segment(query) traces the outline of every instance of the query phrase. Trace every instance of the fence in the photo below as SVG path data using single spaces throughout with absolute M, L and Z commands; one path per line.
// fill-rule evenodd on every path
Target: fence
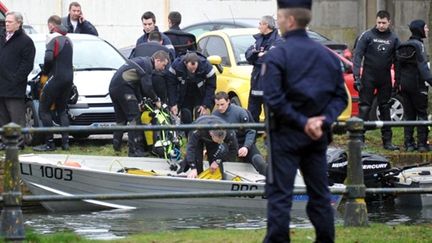
M 58 127 L 48 128 L 22 128 L 15 124 L 9 124 L 3 127 L 0 132 L 3 136 L 6 147 L 4 170 L 4 191 L 0 199 L 4 204 L 1 216 L 1 222 L 0 235 L 10 241 L 21 241 L 25 239 L 21 206 L 23 201 L 77 201 L 87 199 L 107 200 L 118 199 L 145 199 L 215 197 L 258 196 L 262 196 L 265 191 L 234 191 L 230 192 L 212 191 L 207 191 L 192 193 L 158 193 L 112 194 L 85 194 L 69 196 L 53 195 L 27 195 L 23 196 L 20 190 L 20 182 L 17 140 L 22 134 L 51 132 L 55 133 L 68 132 L 95 132 L 133 131 L 140 130 L 144 131 L 153 130 L 187 130 L 238 129 L 250 128 L 264 131 L 264 124 L 252 123 L 249 124 L 220 124 L 204 125 L 198 124 L 180 125 L 136 126 L 125 126 L 86 128 Z M 348 163 L 346 189 L 331 190 L 333 194 L 344 194 L 347 200 L 345 204 L 344 226 L 367 226 L 368 224 L 366 204 L 364 200 L 366 193 L 384 193 L 391 194 L 414 193 L 432 193 L 432 188 L 366 188 L 364 182 L 361 155 L 361 139 L 364 129 L 376 129 L 385 126 L 431 126 L 432 122 L 426 121 L 384 122 L 379 121 L 373 122 L 365 122 L 357 118 L 351 118 L 345 123 L 336 123 L 333 127 L 333 131 L 337 133 L 344 133 L 348 131 L 349 138 L 348 145 Z M 294 190 L 294 194 L 305 194 L 306 190 Z

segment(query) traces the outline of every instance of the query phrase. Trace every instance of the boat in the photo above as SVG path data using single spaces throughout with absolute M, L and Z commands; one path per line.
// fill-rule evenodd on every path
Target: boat
M 70 196 L 82 194 L 158 193 L 218 191 L 224 192 L 235 191 L 249 191 L 264 190 L 265 177 L 259 174 L 250 163 L 223 162 L 223 179 L 193 179 L 187 178 L 185 173 L 180 174 L 170 169 L 174 166 L 163 159 L 144 157 L 140 158 L 65 154 L 27 154 L 19 156 L 21 178 L 32 194 L 37 195 L 59 195 Z M 149 199 L 103 200 L 59 201 L 46 201 L 41 203 L 47 210 L 56 212 L 79 211 L 88 211 L 109 209 L 164 208 L 188 209 L 192 210 L 196 207 L 222 207 L 265 210 L 267 201 L 263 196 L 253 196 L 239 197 L 201 198 Z M 305 195 L 295 195 L 293 201 L 293 209 L 304 209 L 309 198 Z M 295 189 L 305 189 L 304 182 L 299 172 L 295 181 Z M 339 205 L 342 195 L 332 195 L 332 203 L 335 208 Z M 342 185 L 336 184 L 331 187 L 345 187 Z M 209 164 L 205 163 L 205 169 Z
M 432 167 L 428 166 L 424 166 L 422 167 L 417 167 L 405 170 L 401 172 L 395 177 L 397 179 L 394 183 L 395 187 L 400 188 L 432 188 Z M 432 206 L 432 194 L 398 194 L 394 202 L 398 205 L 404 206 L 419 207 L 428 207 Z

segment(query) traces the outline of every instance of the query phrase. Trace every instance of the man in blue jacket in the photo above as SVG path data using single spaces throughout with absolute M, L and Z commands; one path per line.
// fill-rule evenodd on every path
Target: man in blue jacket
M 273 45 L 281 41 L 276 26 L 275 22 L 272 16 L 263 16 L 260 21 L 258 30 L 261 32 L 253 36 L 256 40 L 254 44 L 248 48 L 245 54 L 248 63 L 254 66 L 252 71 L 251 78 L 250 90 L 248 104 L 248 108 L 255 122 L 259 122 L 259 117 L 261 113 L 262 109 L 263 101 L 263 92 L 261 87 L 260 78 L 261 67 L 263 60 L 264 56 Z
M 182 56 L 176 58 L 169 69 L 168 78 L 168 101 L 171 108 L 171 112 L 176 116 L 180 111 L 182 123 L 190 123 L 199 116 L 204 115 L 208 115 L 213 108 L 214 104 L 214 95 L 216 88 L 216 76 L 215 71 L 209 61 L 202 55 L 196 52 L 190 52 Z
M 62 25 L 66 27 L 68 33 L 76 33 L 89 34 L 93 35 L 98 36 L 98 33 L 95 27 L 92 23 L 85 19 L 81 9 L 81 5 L 77 2 L 71 2 L 69 6 L 69 12 L 68 16 L 62 18 Z
M 268 200 L 268 214 L 267 233 L 264 242 L 290 242 L 290 216 L 295 178 L 297 173 L 297 168 L 301 170 L 309 198 L 306 210 L 309 218 L 316 231 L 316 242 L 333 243 L 335 238 L 334 227 L 334 216 L 331 204 L 331 196 L 328 186 L 326 154 L 327 147 L 331 140 L 331 125 L 346 107 L 348 102 L 340 62 L 334 54 L 317 42 L 309 38 L 305 29 L 311 19 L 311 0 L 278 0 L 278 25 L 285 39 L 284 43 L 278 45 L 267 53 L 263 65 L 263 80 L 264 101 L 268 108 L 269 130 L 271 154 L 272 160 L 268 172 L 266 187 L 266 192 Z

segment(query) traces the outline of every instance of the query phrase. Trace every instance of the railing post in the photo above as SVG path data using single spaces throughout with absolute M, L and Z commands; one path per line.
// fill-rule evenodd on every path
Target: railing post
M 19 167 L 18 154 L 18 139 L 21 134 L 21 127 L 13 122 L 3 127 L 4 132 L 3 136 L 6 147 L 6 156 L 4 166 L 4 190 L 2 194 L 4 205 L 1 214 L 1 235 L 5 240 L 10 241 L 19 242 L 25 239 L 25 235 L 23 221 L 23 217 L 21 209 L 22 201 L 22 194 L 20 190 L 20 179 L 18 167 Z
M 349 119 L 347 122 L 347 128 L 349 133 L 348 152 L 348 163 L 346 184 L 347 190 L 347 201 L 345 205 L 344 226 L 367 226 L 368 224 L 366 203 L 365 202 L 365 189 L 361 156 L 361 150 L 362 144 L 361 137 L 363 136 L 364 126 L 363 120 L 355 117 Z

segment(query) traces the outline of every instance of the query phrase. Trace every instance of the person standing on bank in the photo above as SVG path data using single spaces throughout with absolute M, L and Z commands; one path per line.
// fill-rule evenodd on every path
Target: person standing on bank
M 31 38 L 26 35 L 22 27 L 23 23 L 23 18 L 22 13 L 11 11 L 6 13 L 5 22 L 5 30 L 0 37 L 0 127 L 12 122 L 14 122 L 22 127 L 26 127 L 25 114 L 25 98 L 28 76 L 32 70 L 35 56 L 35 46 Z M 23 149 L 24 145 L 22 136 L 19 141 L 19 147 Z M 0 149 L 5 149 L 5 145 L 1 142 Z
M 348 99 L 344 84 L 343 75 L 338 58 L 324 46 L 309 38 L 305 29 L 311 19 L 311 0 L 278 0 L 277 22 L 285 41 L 267 52 L 262 69 L 262 80 L 264 95 L 264 101 L 268 109 L 269 129 L 270 145 L 272 157 L 272 170 L 267 172 L 272 175 L 272 182 L 267 175 L 266 192 L 268 200 L 268 216 L 267 231 L 264 242 L 290 242 L 290 213 L 292 202 L 294 183 L 298 168 L 302 173 L 309 198 L 306 209 L 309 218 L 315 229 L 316 237 L 315 242 L 333 243 L 335 239 L 333 209 L 331 205 L 331 196 L 328 185 L 326 154 L 327 147 L 331 140 L 331 127 L 333 123 L 346 107 L 348 103 Z
M 89 22 L 89 21 L 85 19 L 81 9 L 81 5 L 77 2 L 71 2 L 69 6 L 69 12 L 68 16 L 62 18 L 62 25 L 66 27 L 68 33 L 76 33 L 89 34 L 93 35 L 98 36 L 98 33 L 94 25 Z
M 380 113 L 380 119 L 386 121 L 391 121 L 390 115 L 392 88 L 391 71 L 391 67 L 395 60 L 395 52 L 400 42 L 397 36 L 390 29 L 390 15 L 387 11 L 381 10 L 376 14 L 376 26 L 371 29 L 364 32 L 359 36 L 355 50 L 353 64 L 354 87 L 359 93 L 360 102 L 359 103 L 359 117 L 365 121 L 369 120 L 369 115 L 373 101 L 376 96 Z M 392 131 L 390 127 L 385 127 L 381 128 L 383 147 L 387 150 L 399 150 L 398 147 L 392 144 Z M 360 70 L 363 62 L 363 71 L 360 76 Z
M 48 79 L 42 90 L 40 98 L 39 115 L 44 127 L 53 127 L 53 122 L 52 113 L 56 113 L 60 119 L 61 126 L 65 127 L 69 125 L 69 119 L 66 110 L 73 83 L 73 46 L 71 40 L 66 36 L 67 32 L 66 28 L 61 23 L 61 17 L 54 15 L 48 18 L 49 39 L 46 48 L 44 62 L 42 72 L 48 76 Z M 52 132 L 45 134 L 45 144 L 33 147 L 34 151 L 52 151 L 56 149 Z M 62 133 L 62 150 L 69 150 L 69 144 L 68 133 Z
M 251 80 L 249 97 L 248 104 L 248 109 L 250 112 L 254 121 L 259 122 L 259 117 L 261 113 L 262 109 L 263 101 L 263 94 L 261 80 L 260 75 L 262 62 L 264 56 L 271 47 L 275 44 L 281 41 L 280 37 L 276 28 L 275 19 L 271 16 L 263 16 L 260 21 L 258 29 L 261 32 L 253 36 L 256 40 L 254 44 L 248 48 L 245 54 L 247 60 L 249 64 L 253 65 L 253 68 L 251 76 Z
M 117 125 L 141 125 L 141 112 L 144 110 L 140 106 L 142 98 L 146 97 L 151 99 L 155 103 L 156 107 L 161 107 L 161 103 L 152 86 L 152 74 L 154 70 L 158 71 L 162 71 L 169 62 L 169 54 L 164 51 L 157 51 L 150 57 L 136 57 L 128 60 L 127 63 L 120 67 L 113 76 L 109 88 L 109 93 L 113 103 Z M 130 131 L 128 134 L 128 157 L 143 157 L 150 154 L 144 150 L 144 135 L 142 131 Z M 115 132 L 113 135 L 113 147 L 115 151 L 120 151 L 123 132 Z
M 143 27 L 144 34 L 142 36 L 137 39 L 136 46 L 138 46 L 143 43 L 148 42 L 149 34 L 153 31 L 159 31 L 158 25 L 157 27 L 156 24 L 156 18 L 153 12 L 149 11 L 147 11 L 142 15 L 141 19 Z M 171 41 L 165 34 L 161 33 L 162 37 L 162 44 L 170 50 L 172 56 L 174 57 L 176 56 L 174 48 Z
M 401 44 L 396 51 L 397 62 L 396 65 L 396 82 L 395 87 L 404 99 L 404 116 L 405 120 L 411 120 L 428 121 L 428 116 L 427 110 L 428 106 L 428 88 L 425 83 L 426 82 L 432 87 L 432 75 L 428 63 L 428 58 L 424 44 L 423 39 L 428 37 L 428 27 L 423 20 L 415 20 L 410 23 L 409 28 L 412 34 L 408 41 Z M 414 128 L 407 125 L 404 129 L 404 144 L 407 152 L 413 152 L 417 147 L 419 152 L 429 152 L 429 145 L 427 144 L 428 136 L 428 126 L 417 126 L 417 146 L 413 139 Z
M 248 128 L 246 129 L 238 129 L 236 132 L 236 136 L 239 144 L 239 148 L 237 156 L 243 161 L 246 162 L 251 163 L 260 174 L 266 175 L 266 169 L 267 165 L 263 157 L 259 151 L 255 144 L 256 136 L 256 130 Z M 212 114 L 221 118 L 228 123 L 253 123 L 253 120 L 248 110 L 231 103 L 228 95 L 225 91 L 220 91 L 215 94 L 215 105 L 216 107 Z

